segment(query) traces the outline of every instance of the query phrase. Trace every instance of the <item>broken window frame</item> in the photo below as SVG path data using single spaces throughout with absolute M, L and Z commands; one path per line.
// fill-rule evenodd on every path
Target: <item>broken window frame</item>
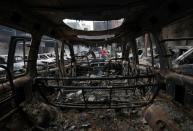
M 21 74 L 15 75 L 14 72 L 14 64 L 13 66 L 14 62 L 14 58 L 15 60 L 14 56 L 15 58 L 16 47 L 18 43 L 18 42 L 22 42 L 23 44 L 23 58 L 25 58 L 26 55 L 25 50 L 26 44 L 24 43 L 28 42 L 26 41 L 31 42 L 31 38 L 29 37 L 22 37 L 12 36 L 10 42 L 8 55 L 7 66 L 8 68 L 14 76 L 14 77 L 18 77 L 26 75 L 28 73 L 27 70 L 23 73 Z M 24 59 L 24 66 L 25 66 L 26 66 L 26 62 L 28 62 Z M 23 67 L 25 68 L 26 68 L 26 67 Z

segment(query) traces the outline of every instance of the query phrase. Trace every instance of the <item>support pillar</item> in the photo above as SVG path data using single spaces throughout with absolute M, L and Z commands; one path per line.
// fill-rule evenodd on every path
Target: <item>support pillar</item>
M 37 76 L 37 68 L 36 70 L 37 64 L 37 60 L 38 56 L 39 46 L 41 42 L 42 35 L 38 33 L 33 33 L 32 36 L 32 42 L 30 48 L 28 60 L 28 64 L 27 69 L 28 73 L 32 78 L 36 76 Z
M 130 45 L 131 45 L 133 56 L 133 63 L 136 64 L 134 65 L 139 64 L 138 53 L 137 44 L 134 38 L 133 38 L 129 40 Z

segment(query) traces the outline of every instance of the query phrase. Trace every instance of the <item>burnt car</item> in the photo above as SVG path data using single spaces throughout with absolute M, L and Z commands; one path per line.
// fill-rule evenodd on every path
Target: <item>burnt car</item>
M 173 67 L 175 70 L 176 71 L 183 74 L 188 75 L 193 75 L 193 48 L 190 49 L 178 57 L 177 59 L 172 62 Z

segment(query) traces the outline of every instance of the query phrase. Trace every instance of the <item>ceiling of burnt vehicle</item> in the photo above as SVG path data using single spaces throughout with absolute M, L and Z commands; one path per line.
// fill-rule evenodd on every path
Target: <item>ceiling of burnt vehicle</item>
M 191 3 L 187 0 L 182 1 L 180 0 L 118 0 L 95 0 L 55 0 L 22 0 L 18 1 L 6 0 L 0 0 L 0 8 L 1 22 L 8 24 L 6 25 L 17 27 L 24 30 L 34 31 L 47 32 L 47 35 L 61 39 L 72 40 L 81 40 L 83 39 L 76 36 L 81 35 L 91 36 L 110 35 L 114 35 L 113 39 L 118 39 L 126 35 L 131 34 L 135 34 L 140 33 L 146 30 L 149 30 L 157 28 L 158 29 L 179 17 L 191 12 Z M 64 19 L 87 20 L 103 21 L 110 20 L 116 20 L 124 18 L 124 21 L 122 25 L 116 28 L 100 31 L 85 31 L 73 29 L 66 25 L 63 21 Z

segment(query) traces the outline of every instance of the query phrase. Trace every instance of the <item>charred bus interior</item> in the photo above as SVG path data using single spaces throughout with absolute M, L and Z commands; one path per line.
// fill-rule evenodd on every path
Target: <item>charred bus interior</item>
M 193 8 L 190 1 L 186 0 L 182 1 L 178 0 L 149 0 L 91 1 L 85 0 L 79 1 L 49 0 L 35 0 L 31 1 L 23 0 L 19 1 L 3 0 L 0 3 L 0 65 L 0 130 L 5 131 L 99 131 L 152 131 L 150 130 L 160 131 L 164 130 L 171 131 L 189 131 L 193 130 L 193 112 L 192 108 L 193 102 L 193 91 L 192 87 L 193 83 L 193 12 Z

